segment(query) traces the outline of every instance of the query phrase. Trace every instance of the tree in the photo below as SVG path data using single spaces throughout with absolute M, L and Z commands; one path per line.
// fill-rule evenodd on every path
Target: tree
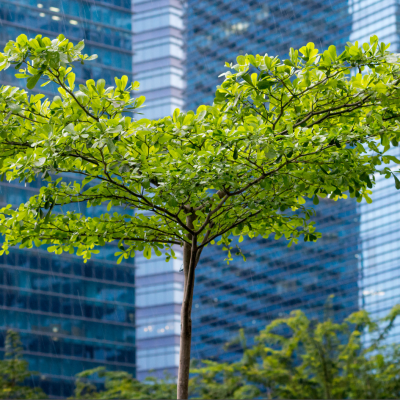
M 242 359 L 238 362 L 224 363 L 205 361 L 191 372 L 196 375 L 190 379 L 194 397 L 204 399 L 243 399 L 260 397 L 291 399 L 394 399 L 400 398 L 400 344 L 385 344 L 394 321 L 400 313 L 400 306 L 395 306 L 387 317 L 377 323 L 372 321 L 367 311 L 359 311 L 352 314 L 342 323 L 335 323 L 330 320 L 322 322 L 311 321 L 299 310 L 292 312 L 289 317 L 274 320 L 256 337 L 254 346 L 247 348 L 242 334 L 241 342 L 244 350 Z
M 176 384 L 173 378 L 167 376 L 163 379 L 159 380 L 153 377 L 147 377 L 144 381 L 140 382 L 135 379 L 128 373 L 121 371 L 107 371 L 102 367 L 86 371 L 77 375 L 78 378 L 76 384 L 73 399 L 172 399 L 176 398 Z M 104 390 L 100 392 L 94 383 L 88 381 L 88 377 L 95 377 L 104 379 Z
M 34 388 L 27 386 L 18 385 L 30 379 L 33 375 L 37 375 L 37 372 L 32 371 L 28 371 L 28 362 L 22 359 L 22 347 L 19 334 L 9 329 L 7 332 L 5 346 L 5 359 L 0 361 L 0 399 L 43 399 L 48 398 L 40 388 Z
M 191 339 L 191 313 L 195 271 L 204 246 L 223 243 L 228 263 L 232 255 L 231 236 L 248 237 L 275 235 L 276 240 L 284 235 L 291 246 L 302 234 L 305 241 L 315 241 L 319 236 L 312 223 L 313 207 L 304 197 L 310 197 L 316 205 L 319 197 L 343 198 L 348 190 L 352 197 L 369 202 L 375 172 L 394 177 L 396 186 L 400 189 L 400 181 L 389 168 L 380 165 L 399 161 L 385 152 L 399 141 L 398 107 L 399 61 L 376 36 L 362 46 L 349 44 L 338 57 L 334 45 L 320 55 L 311 42 L 299 50 L 291 49 L 289 58 L 282 61 L 276 57 L 256 55 L 237 56 L 237 64 L 227 64 L 231 69 L 218 89 L 213 106 L 201 106 L 195 111 L 181 112 L 177 109 L 172 116 L 155 121 L 131 119 L 130 114 L 140 111 L 144 98 L 131 98 L 131 91 L 138 88 L 137 81 L 128 86 L 128 77 L 115 78 L 116 86 L 105 88 L 105 80 L 89 81 L 76 87 L 73 63 L 84 63 L 94 57 L 81 54 L 83 42 L 74 45 L 61 35 L 53 40 L 39 36 L 32 40 L 21 34 L 16 40 L 8 42 L 0 59 L 0 68 L 19 68 L 18 78 L 27 79 L 27 88 L 32 89 L 40 80 L 58 86 L 59 95 L 50 100 L 41 94 L 29 96 L 24 89 L 2 87 L 0 95 L 0 114 L 2 118 L 0 145 L 1 172 L 9 181 L 17 179 L 29 183 L 40 175 L 48 183 L 40 188 L 40 193 L 15 209 L 8 206 L 0 210 L 0 231 L 4 236 L 3 252 L 20 243 L 21 247 L 49 245 L 48 250 L 58 254 L 75 251 L 86 260 L 105 243 L 118 242 L 118 261 L 134 256 L 136 251 L 143 251 L 145 257 L 166 254 L 167 261 L 174 256 L 173 246 L 183 247 L 184 292 L 181 315 L 180 361 L 178 379 L 178 398 L 187 398 Z M 108 203 L 108 211 L 98 216 L 87 216 L 70 208 L 80 203 L 92 207 Z M 125 214 L 118 207 L 129 208 Z

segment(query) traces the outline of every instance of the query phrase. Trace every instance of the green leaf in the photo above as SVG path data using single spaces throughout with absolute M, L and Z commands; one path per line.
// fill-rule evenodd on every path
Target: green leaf
M 367 203 L 370 204 L 372 203 L 372 199 L 366 194 L 364 192 L 364 198 L 365 198 Z
M 313 204 L 318 205 L 319 203 L 319 199 L 317 195 L 314 195 L 313 200 Z
M 237 63 L 240 65 L 245 65 L 246 63 L 246 58 L 242 55 L 241 55 L 237 57 Z
M 287 59 L 285 61 L 284 59 L 284 64 L 289 66 L 293 67 L 295 66 L 293 62 L 291 60 Z
M 16 42 L 21 45 L 26 45 L 24 44 L 28 43 L 28 39 L 26 35 L 25 34 L 21 34 L 17 37 Z
M 136 108 L 138 108 L 145 102 L 145 98 L 144 96 L 140 96 L 140 97 L 136 99 L 136 105 L 135 103 Z
M 81 41 L 76 45 L 72 48 L 76 51 L 79 52 L 85 47 L 85 45 L 83 39 L 82 41 Z
M 179 154 L 175 149 L 170 146 L 167 146 L 169 152 L 174 159 L 178 159 L 179 158 Z
M 12 112 L 17 114 L 18 113 L 23 110 L 21 106 L 17 104 L 11 104 L 13 103 L 9 104 L 8 103 L 8 107 Z
M 395 156 L 385 155 L 385 158 L 397 164 L 400 164 L 400 160 L 396 157 Z
M 152 247 L 148 246 L 144 249 L 143 256 L 147 259 L 151 259 L 151 248 Z
M 269 79 L 271 78 L 265 78 L 257 83 L 257 85 L 258 89 L 262 90 L 267 89 L 274 85 L 277 82 L 274 80 Z
M 395 188 L 398 190 L 400 190 L 400 181 L 393 173 L 393 175 L 395 182 Z
M 176 201 L 175 197 L 171 196 L 168 201 L 168 204 L 172 207 L 176 207 L 178 206 L 178 202 Z
M 272 148 L 268 148 L 270 149 L 264 150 L 266 158 L 269 159 L 274 159 L 277 155 L 276 151 Z
M 176 108 L 173 113 L 173 121 L 176 122 L 177 122 L 178 117 L 180 113 L 180 109 L 178 108 Z
M 97 81 L 96 88 L 100 95 L 101 94 L 102 94 L 104 90 L 105 85 L 105 81 L 104 79 L 100 79 Z
M 199 112 L 197 118 L 198 122 L 199 121 L 203 120 L 207 113 L 207 111 L 205 110 L 203 110 Z
M 112 139 L 109 138 L 106 140 L 107 146 L 111 154 L 115 153 L 116 147 Z
M 75 86 L 74 81 L 75 83 L 75 74 L 72 72 L 70 72 L 67 77 L 67 78 L 69 85 L 70 89 L 73 90 Z
M 384 147 L 385 146 L 389 145 L 389 139 L 387 134 L 385 132 L 381 137 L 381 143 Z
M 124 90 L 126 87 L 128 81 L 128 77 L 125 75 L 121 77 L 121 90 Z
M 246 74 L 242 75 L 243 80 L 244 80 L 249 84 L 252 86 L 254 86 L 250 76 L 247 72 Z
M 334 61 L 337 59 L 336 47 L 333 45 L 331 45 L 330 47 L 329 45 L 328 52 L 333 62 Z
M 33 89 L 36 85 L 42 75 L 42 73 L 40 73 L 29 77 L 27 80 L 27 88 L 29 89 Z

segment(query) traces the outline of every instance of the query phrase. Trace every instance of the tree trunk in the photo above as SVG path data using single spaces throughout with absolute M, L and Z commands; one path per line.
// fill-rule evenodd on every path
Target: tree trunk
M 198 253 L 196 241 L 198 239 L 190 237 L 192 244 L 190 245 L 186 243 L 184 244 L 183 255 L 183 266 L 185 278 L 184 287 L 184 293 L 181 311 L 181 326 L 180 349 L 179 369 L 178 373 L 177 392 L 177 399 L 188 399 L 189 374 L 190 366 L 191 343 L 192 325 L 191 314 L 195 275 L 195 269 L 198 258 Z M 187 216 L 187 223 L 189 227 L 192 227 L 193 215 Z

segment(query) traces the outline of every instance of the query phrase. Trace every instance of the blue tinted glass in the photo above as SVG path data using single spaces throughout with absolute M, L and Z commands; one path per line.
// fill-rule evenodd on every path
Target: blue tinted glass
M 0 292 L 0 343 L 0 348 L 4 348 L 4 330 L 11 327 L 20 332 L 24 349 L 30 352 L 26 358 L 31 369 L 39 371 L 41 376 L 47 378 L 32 377 L 32 384 L 41 386 L 49 396 L 68 397 L 72 395 L 74 375 L 82 371 L 102 365 L 109 369 L 116 368 L 108 359 L 121 361 L 124 365 L 118 365 L 118 369 L 124 369 L 135 375 L 134 345 L 134 319 L 127 319 L 128 314 L 134 315 L 134 311 L 129 305 L 134 303 L 134 287 L 124 287 L 126 282 L 134 283 L 133 273 L 127 275 L 123 263 L 116 268 L 114 248 L 101 252 L 95 261 L 84 264 L 80 258 L 66 255 L 58 256 L 47 253 L 45 249 L 36 250 L 14 249 L 7 255 L 0 257 L 0 283 L 8 288 Z M 131 75 L 132 67 L 131 1 L 90 2 L 78 0 L 63 1 L 59 0 L 18 0 L 11 2 L 2 2 L 0 6 L 0 39 L 3 44 L 24 32 L 30 38 L 39 34 L 54 37 L 61 33 L 74 42 L 85 39 L 85 53 L 99 55 L 98 59 L 82 66 L 77 64 L 75 72 L 79 80 L 106 78 L 107 84 L 114 84 L 114 76 Z M 0 203 L 17 206 L 36 193 L 40 185 L 39 181 L 29 185 L 0 182 Z M 1 71 L 0 84 L 22 85 L 14 76 L 15 70 Z M 44 91 L 47 95 L 55 92 L 57 88 L 47 85 Z

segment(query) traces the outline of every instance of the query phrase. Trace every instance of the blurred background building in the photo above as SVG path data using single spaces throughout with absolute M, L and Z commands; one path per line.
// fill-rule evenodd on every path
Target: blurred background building
M 337 203 L 323 199 L 317 208 L 316 225 L 324 237 L 315 244 L 300 244 L 288 249 L 284 241 L 253 239 L 240 244 L 247 257 L 246 263 L 238 259 L 228 265 L 223 260 L 226 255 L 217 247 L 209 247 L 203 254 L 201 263 L 196 272 L 196 284 L 193 314 L 193 343 L 192 354 L 194 358 L 231 359 L 238 356 L 233 346 L 227 353 L 222 347 L 226 341 L 236 336 L 239 328 L 243 328 L 251 336 L 273 319 L 300 308 L 313 318 L 322 319 L 328 315 L 338 320 L 360 308 L 365 308 L 378 318 L 386 314 L 400 300 L 398 271 L 400 254 L 398 248 L 400 233 L 398 193 L 394 187 L 394 181 L 377 178 L 378 182 L 371 205 L 358 204 L 351 199 Z M 185 109 L 196 109 L 199 105 L 212 103 L 216 86 L 223 81 L 218 76 L 227 69 L 223 66 L 226 61 L 235 63 L 237 55 L 248 53 L 286 56 L 290 47 L 298 48 L 311 41 L 322 51 L 334 43 L 340 52 L 348 41 L 368 41 L 371 35 L 377 34 L 381 40 L 392 44 L 391 51 L 397 51 L 399 38 L 396 20 L 399 6 L 397 0 L 336 0 L 325 2 L 314 0 L 287 1 L 237 0 L 187 0 L 185 8 L 186 89 L 185 94 Z M 399 328 L 395 327 L 391 334 L 394 341 Z M 163 117 L 163 113 L 151 117 Z
M 283 2 L 276 0 L 185 0 L 94 0 L 62 2 L 58 0 L 0 0 L 1 45 L 23 32 L 30 36 L 40 34 L 51 36 L 63 33 L 74 42 L 85 38 L 87 53 L 97 53 L 99 58 L 76 72 L 83 79 L 104 77 L 112 85 L 114 75 L 127 75 L 141 82 L 140 93 L 147 97 L 143 117 L 156 118 L 171 114 L 175 108 L 194 109 L 201 104 L 212 103 L 215 87 L 223 81 L 217 76 L 226 70 L 225 61 L 234 62 L 238 54 L 254 53 L 286 56 L 290 47 L 298 48 L 312 40 L 321 51 L 334 43 L 340 52 L 348 41 L 367 41 L 374 33 L 398 52 L 399 40 L 398 26 L 399 0 L 295 0 Z M 176 375 L 179 352 L 180 308 L 183 287 L 182 258 L 166 263 L 162 258 L 147 260 L 138 255 L 132 263 L 116 267 L 111 246 L 101 252 L 99 258 L 85 265 L 76 257 L 54 257 L 43 250 L 16 250 L 1 260 L 0 328 L 2 332 L 9 327 L 20 332 L 31 369 L 39 370 L 43 379 L 39 382 L 48 393 L 61 396 L 69 395 L 73 374 L 97 365 L 130 371 L 140 379 L 149 374 L 161 376 L 166 371 Z M 337 203 L 321 199 L 315 220 L 324 237 L 315 244 L 302 243 L 289 249 L 284 241 L 253 239 L 240 243 L 248 262 L 237 259 L 228 266 L 223 253 L 218 246 L 207 248 L 197 270 L 193 317 L 193 358 L 233 359 L 238 356 L 235 347 L 224 353 L 221 346 L 242 328 L 251 336 L 273 319 L 300 308 L 313 318 L 333 317 L 338 320 L 361 307 L 380 317 L 400 300 L 400 205 L 393 181 L 378 178 L 372 205 L 358 204 L 351 199 Z M 1 206 L 10 203 L 19 205 L 38 188 L 1 183 Z M 0 84 L 16 84 L 11 74 L 0 72 Z M 395 341 L 400 328 L 396 326 L 391 338 Z
M 102 365 L 111 370 L 125 370 L 136 374 L 135 332 L 135 280 L 133 262 L 116 265 L 114 254 L 115 250 L 111 245 L 105 249 L 95 258 L 85 264 L 80 257 L 64 255 L 56 256 L 44 248 L 28 250 L 15 248 L 9 255 L 0 257 L 0 348 L 4 349 L 5 331 L 10 328 L 20 333 L 24 349 L 24 356 L 29 362 L 29 368 L 40 372 L 33 383 L 42 387 L 50 396 L 69 397 L 72 393 L 75 373 Z M 132 16 L 130 0 L 116 0 L 104 2 L 68 0 L 14 0 L 0 2 L 0 42 L 2 47 L 23 32 L 30 38 L 39 35 L 54 37 L 62 33 L 75 42 L 85 39 L 85 52 L 99 54 L 98 59 L 83 66 L 77 64 L 76 73 L 79 84 L 90 78 L 105 78 L 108 84 L 113 84 L 115 75 L 132 75 Z M 0 185 L 0 207 L 7 204 L 20 205 L 37 192 L 41 182 L 25 185 L 2 181 Z M 22 84 L 14 76 L 15 71 L 11 69 L 0 73 L 0 84 L 5 85 Z M 49 85 L 41 90 L 51 97 L 55 89 Z
M 133 18 L 132 26 L 133 34 L 133 71 L 134 79 L 140 82 L 140 94 L 146 96 L 146 107 L 142 110 L 145 118 L 158 118 L 172 114 L 175 108 L 185 109 L 184 99 L 186 83 L 185 72 L 185 43 L 184 4 L 179 0 L 132 0 Z M 137 377 L 141 379 L 148 375 L 163 377 L 165 372 L 176 376 L 179 358 L 180 318 L 180 309 L 183 293 L 183 274 L 179 272 L 182 266 L 180 250 L 177 249 L 178 260 L 172 260 L 168 263 L 162 258 L 147 260 L 140 255 L 135 258 L 136 276 L 136 317 Z
M 379 175 L 375 177 L 377 182 L 372 194 L 373 204 L 363 203 L 359 205 L 360 221 L 360 235 L 361 251 L 359 255 L 360 286 L 360 307 L 372 313 L 374 318 L 383 318 L 393 306 L 400 303 L 400 193 L 395 188 L 393 180 Z M 352 17 L 352 31 L 350 40 L 364 42 L 372 35 L 376 35 L 386 43 L 391 43 L 390 51 L 399 53 L 399 28 L 397 16 L 400 10 L 400 2 L 396 0 L 382 0 L 378 1 L 366 0 L 349 0 L 349 11 Z M 397 320 L 388 340 L 398 342 L 400 338 L 400 324 Z M 398 158 L 400 157 L 400 147 L 390 149 L 390 153 Z M 395 170 L 400 170 L 396 164 L 390 166 Z

